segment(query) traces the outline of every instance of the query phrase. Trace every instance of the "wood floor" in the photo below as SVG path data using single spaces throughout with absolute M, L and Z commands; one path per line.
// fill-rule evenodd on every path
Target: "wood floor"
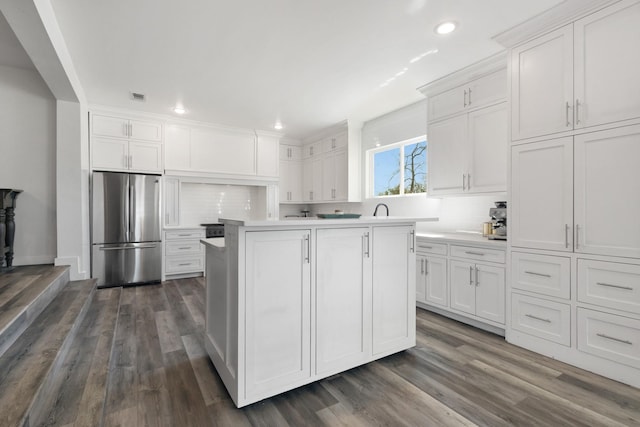
M 31 420 L 31 425 L 123 426 L 413 426 L 477 425 L 484 426 L 640 426 L 640 390 L 601 377 L 507 344 L 502 338 L 417 309 L 417 344 L 415 348 L 240 409 L 236 409 L 203 349 L 204 287 L 202 279 L 184 279 L 151 286 L 98 290 L 72 349 L 56 377 L 58 392 L 52 393 L 49 408 L 39 420 Z

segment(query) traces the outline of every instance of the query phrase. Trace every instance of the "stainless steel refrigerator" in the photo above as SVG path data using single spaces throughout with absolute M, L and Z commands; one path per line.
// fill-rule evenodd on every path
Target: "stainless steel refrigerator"
M 97 287 L 105 287 L 159 282 L 161 278 L 161 260 L 162 254 L 160 216 L 160 176 L 109 172 L 94 172 L 92 183 L 92 277 L 98 279 Z

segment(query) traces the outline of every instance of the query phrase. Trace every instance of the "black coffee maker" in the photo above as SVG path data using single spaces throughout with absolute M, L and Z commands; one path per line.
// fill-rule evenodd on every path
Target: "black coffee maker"
M 495 208 L 490 208 L 489 214 L 491 218 L 492 226 L 492 234 L 489 235 L 488 238 L 494 240 L 507 240 L 507 201 L 496 201 L 495 204 Z

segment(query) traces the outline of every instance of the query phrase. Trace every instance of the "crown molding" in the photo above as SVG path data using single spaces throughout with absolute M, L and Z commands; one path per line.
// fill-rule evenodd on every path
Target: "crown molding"
M 563 2 L 511 28 L 492 37 L 492 40 L 507 48 L 511 48 L 544 33 L 555 29 L 570 23 L 580 18 L 621 0 L 564 0 Z
M 507 67 L 507 51 L 503 50 L 498 53 L 470 65 L 417 88 L 423 95 L 428 96 L 442 92 L 464 84 L 470 81 Z
M 302 143 L 307 144 L 312 143 L 348 130 L 348 123 L 347 119 L 342 121 L 328 127 L 322 129 L 305 138 L 302 138 Z

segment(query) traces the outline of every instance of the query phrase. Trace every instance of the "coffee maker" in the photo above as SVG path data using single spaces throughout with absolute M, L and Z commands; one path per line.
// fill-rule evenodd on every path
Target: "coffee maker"
M 507 240 L 507 201 L 496 201 L 495 204 L 495 208 L 490 208 L 489 215 L 491 217 L 492 227 L 492 234 L 488 235 L 488 238 L 494 240 Z

